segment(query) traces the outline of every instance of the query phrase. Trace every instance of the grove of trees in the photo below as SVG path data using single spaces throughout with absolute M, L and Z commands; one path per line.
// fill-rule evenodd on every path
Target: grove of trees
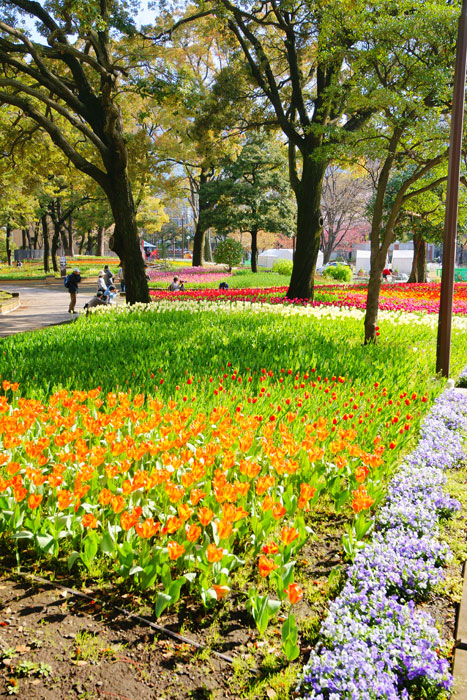
M 219 239 L 239 234 L 251 236 L 251 265 L 256 270 L 259 232 L 297 237 L 288 298 L 313 298 L 317 253 L 322 245 L 326 258 L 355 225 L 365 219 L 370 223 L 371 264 L 365 332 L 365 342 L 374 342 L 382 271 L 390 243 L 397 237 L 413 236 L 418 266 L 414 279 L 422 277 L 424 242 L 437 239 L 446 176 L 455 40 L 460 3 L 431 0 L 333 0 L 258 0 L 203 0 L 170 9 L 163 3 L 155 7 L 150 25 L 137 27 L 138 4 L 115 0 L 75 0 L 71 2 L 22 0 L 4 0 L 0 9 L 0 219 L 9 260 L 8 240 L 14 226 L 44 251 L 44 266 L 55 265 L 60 244 L 67 252 L 101 250 L 104 231 L 112 227 L 110 245 L 124 265 L 129 302 L 149 299 L 137 228 L 154 233 L 168 225 L 164 209 L 182 201 L 191 208 L 194 224 L 193 265 L 200 265 L 211 252 L 205 238 L 213 231 Z

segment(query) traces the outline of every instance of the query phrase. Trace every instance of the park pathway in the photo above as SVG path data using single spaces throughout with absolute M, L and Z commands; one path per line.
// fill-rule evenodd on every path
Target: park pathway
M 20 307 L 5 314 L 0 315 L 0 338 L 18 333 L 36 330 L 54 325 L 58 325 L 71 322 L 73 318 L 68 314 L 69 295 L 64 286 L 48 286 L 41 282 L 23 280 L 19 282 L 8 281 L 4 283 L 0 282 L 0 289 L 11 292 L 20 292 Z M 82 283 L 79 288 L 76 310 L 81 313 L 84 305 L 93 295 L 97 286 L 93 281 Z

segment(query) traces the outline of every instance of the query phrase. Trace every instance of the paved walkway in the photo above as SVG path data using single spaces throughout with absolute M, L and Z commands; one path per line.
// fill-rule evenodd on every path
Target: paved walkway
M 0 282 L 0 290 L 20 292 L 20 307 L 6 314 L 0 315 L 0 338 L 22 332 L 35 330 L 49 326 L 72 322 L 73 318 L 68 314 L 69 294 L 64 286 L 48 286 L 34 282 L 30 283 L 23 281 L 17 283 L 9 281 L 5 283 Z M 95 282 L 83 282 L 79 287 L 76 308 L 77 312 L 82 312 L 84 304 L 94 295 L 96 287 Z

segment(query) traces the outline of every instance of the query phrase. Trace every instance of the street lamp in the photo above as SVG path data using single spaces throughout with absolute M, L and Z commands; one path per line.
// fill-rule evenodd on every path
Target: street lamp
M 458 211 L 458 196 L 463 127 L 465 91 L 467 45 L 467 0 L 463 0 L 462 10 L 459 18 L 454 82 L 453 106 L 450 138 L 447 189 L 443 247 L 443 258 L 438 328 L 436 371 L 447 377 L 449 377 L 452 316 L 457 225 Z

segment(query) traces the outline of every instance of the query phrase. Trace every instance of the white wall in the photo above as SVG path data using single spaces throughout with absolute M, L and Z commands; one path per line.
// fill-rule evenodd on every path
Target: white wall
M 409 275 L 412 269 L 413 257 L 413 250 L 394 250 L 393 252 L 391 264 L 391 268 L 395 273 L 396 269 L 399 273 L 404 273 Z

